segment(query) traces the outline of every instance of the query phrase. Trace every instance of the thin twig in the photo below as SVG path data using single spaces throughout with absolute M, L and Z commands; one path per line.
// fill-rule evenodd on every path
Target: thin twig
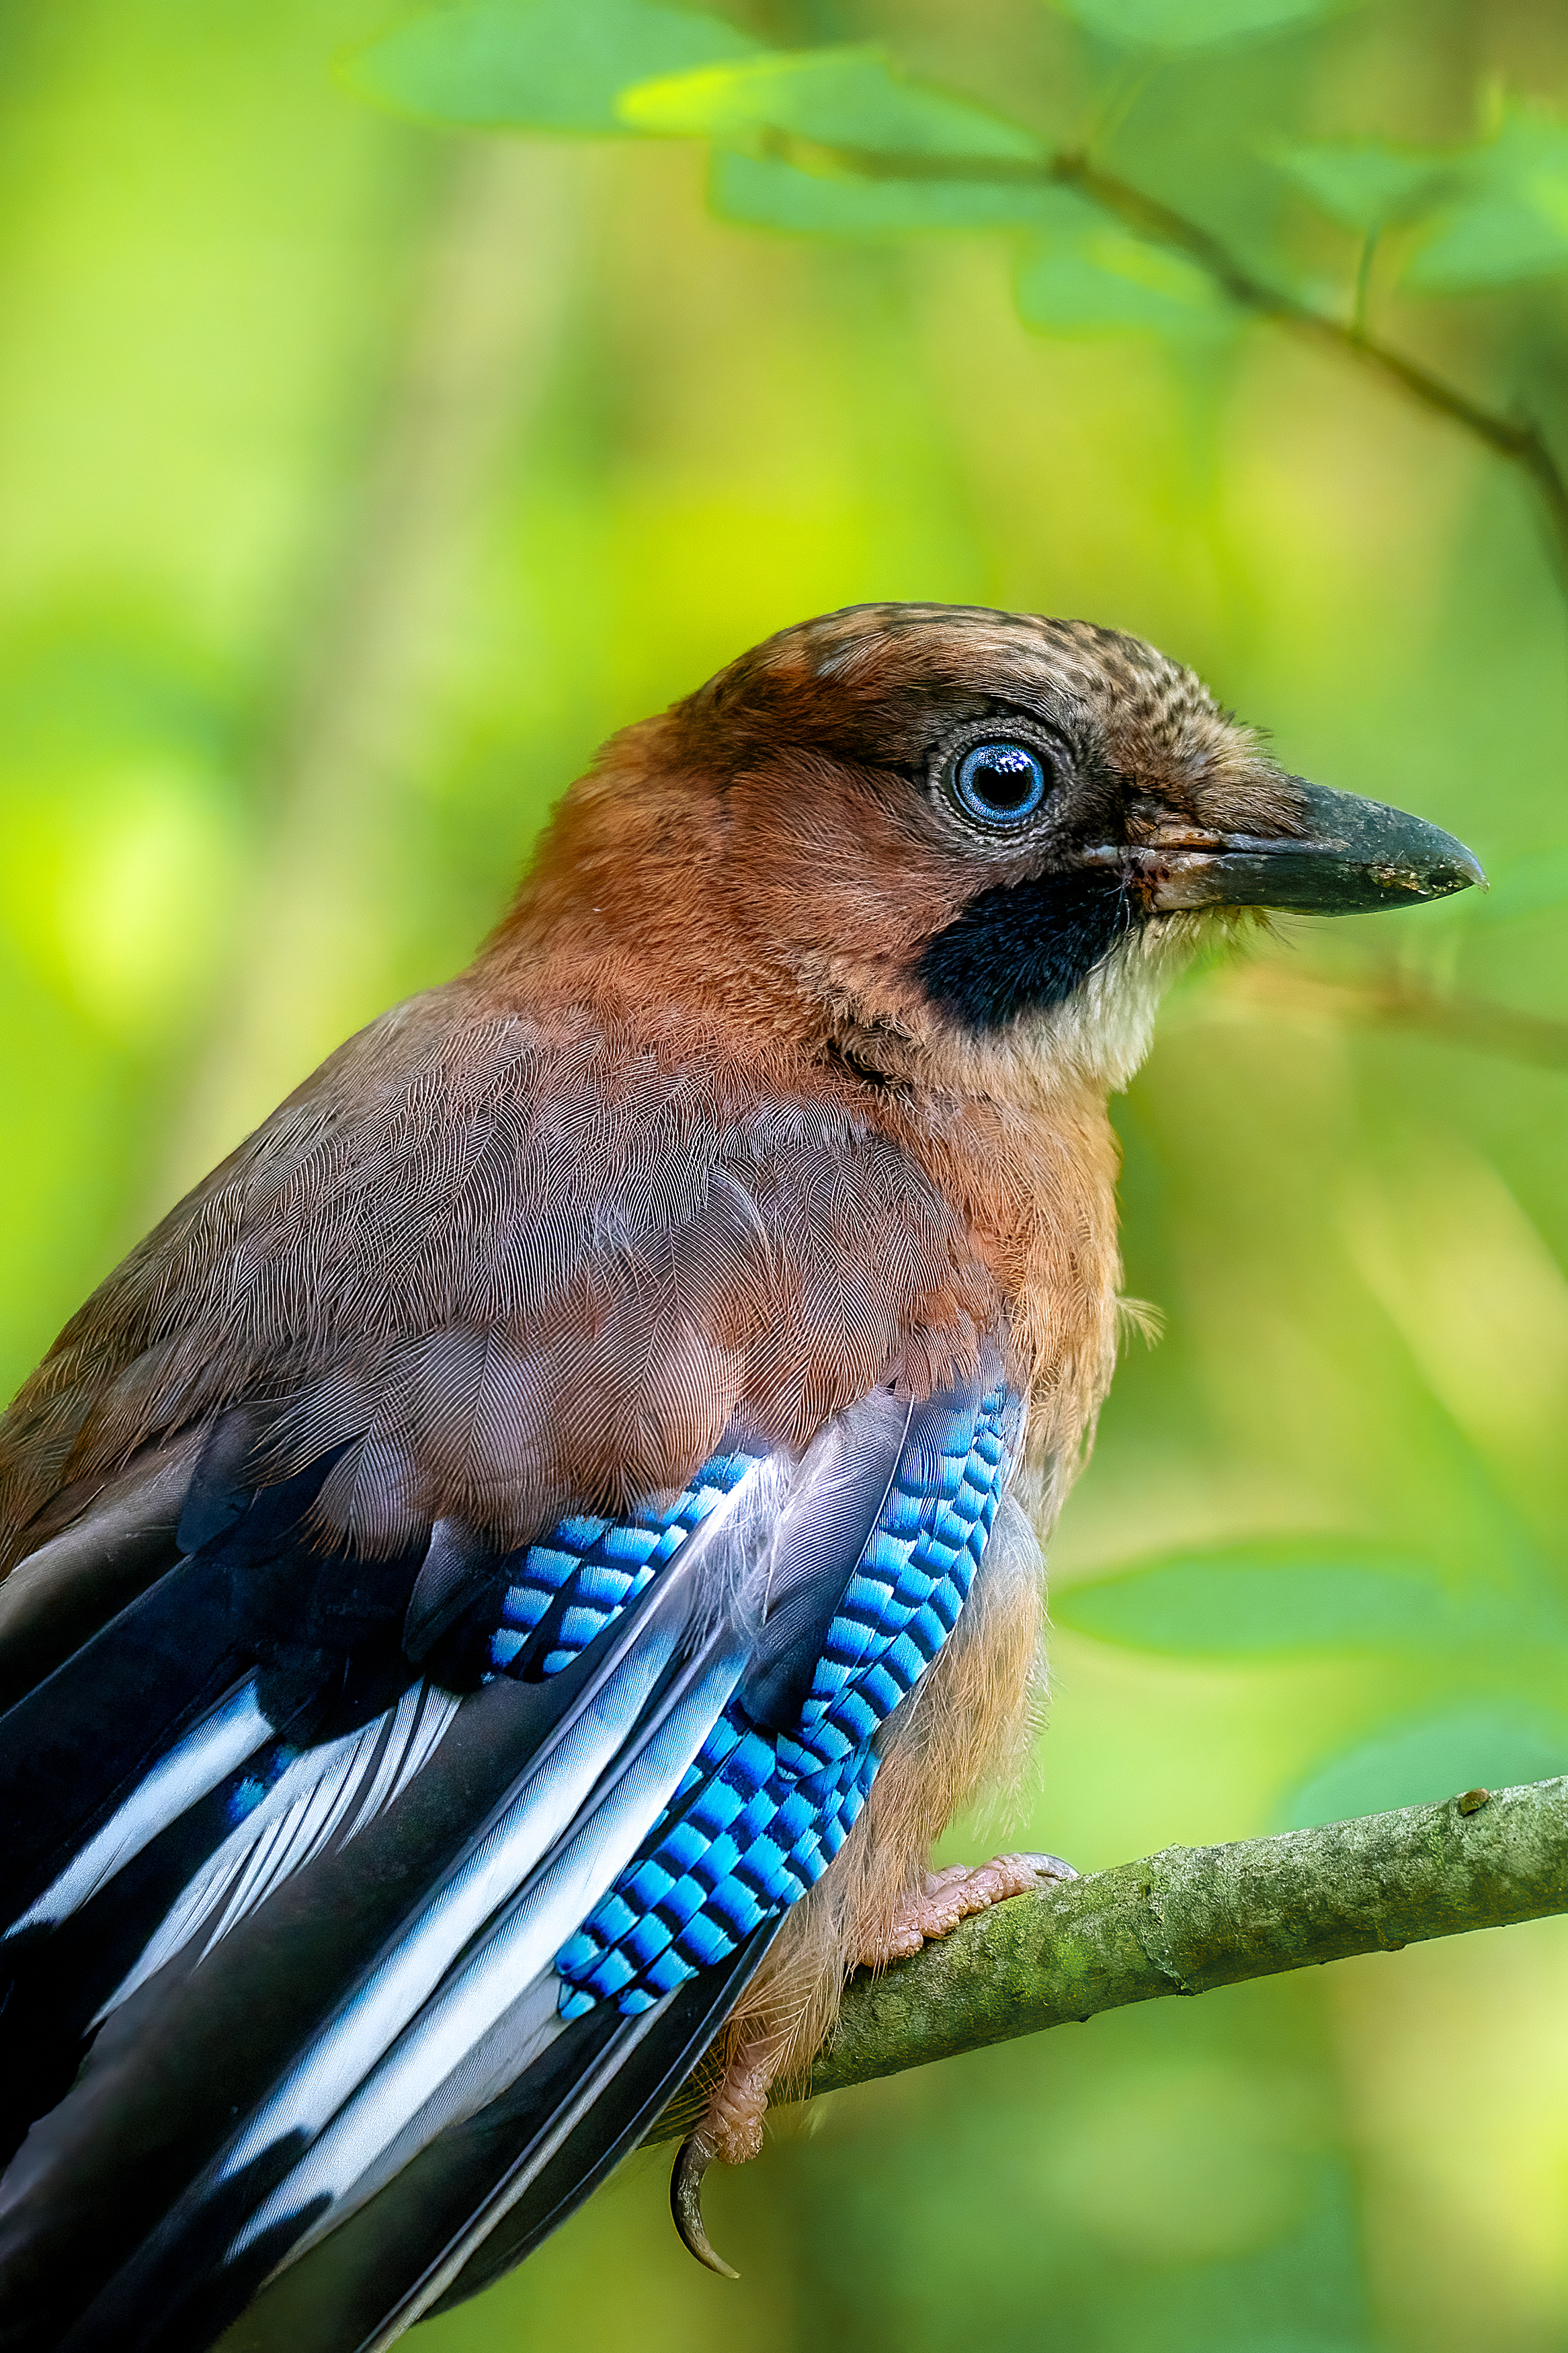
M 1374 225 L 1364 237 L 1358 260 L 1350 331 L 1356 343 L 1365 343 L 1367 336 L 1372 273 L 1381 236 L 1381 227 Z
M 1534 422 L 1511 419 L 1489 409 L 1405 355 L 1258 278 L 1209 230 L 1116 176 L 1103 172 L 1084 155 L 1064 154 L 1052 158 L 1045 170 L 1055 184 L 1070 186 L 1148 239 L 1178 249 L 1204 269 L 1231 301 L 1303 336 L 1358 360 L 1399 386 L 1427 408 L 1457 424 L 1499 455 L 1521 466 L 1537 484 L 1555 539 L 1560 562 L 1568 566 L 1568 481 Z
M 1418 1030 L 1448 1045 L 1540 1068 L 1568 1070 L 1568 1021 L 1493 1004 L 1481 999 L 1445 995 L 1395 975 L 1358 984 L 1321 980 L 1271 963 L 1259 963 L 1226 974 L 1222 986 L 1225 997 L 1338 1021 L 1386 1024 Z
M 1362 319 L 1338 320 L 1258 276 L 1212 230 L 1074 151 L 1062 151 L 1035 161 L 890 153 L 805 141 L 776 133 L 766 141 L 766 152 L 808 169 L 829 164 L 868 179 L 1056 186 L 1069 189 L 1147 241 L 1180 253 L 1198 266 L 1226 298 L 1239 308 L 1368 367 L 1526 473 L 1534 484 L 1545 511 L 1558 571 L 1568 583 L 1568 480 L 1535 421 L 1516 419 L 1487 407 L 1425 366 L 1365 333 Z

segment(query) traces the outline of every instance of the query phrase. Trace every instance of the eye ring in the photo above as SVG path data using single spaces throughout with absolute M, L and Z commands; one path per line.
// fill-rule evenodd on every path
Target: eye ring
M 953 776 L 953 796 L 963 813 L 992 829 L 1011 829 L 1028 822 L 1037 812 L 1047 797 L 1049 779 L 1046 763 L 1035 750 L 1014 740 L 1000 738 L 974 744 L 962 755 Z

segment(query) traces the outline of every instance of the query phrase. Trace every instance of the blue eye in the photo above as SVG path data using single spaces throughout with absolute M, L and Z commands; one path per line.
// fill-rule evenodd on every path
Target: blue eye
M 963 810 L 990 827 L 1010 827 L 1023 824 L 1037 811 L 1046 797 L 1047 784 L 1046 766 L 1037 753 L 1015 742 L 986 742 L 972 747 L 960 760 L 954 781 L 955 796 Z

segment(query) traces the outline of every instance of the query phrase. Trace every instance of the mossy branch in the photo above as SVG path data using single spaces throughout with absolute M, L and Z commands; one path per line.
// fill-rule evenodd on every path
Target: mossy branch
M 1015 1899 L 964 1923 L 947 1938 L 879 1974 L 859 1972 L 847 1989 L 838 2028 L 811 2072 L 814 2095 L 1152 1999 L 1191 1994 L 1358 1955 L 1568 1912 L 1568 1777 L 1493 1793 L 1475 1790 L 1455 1799 L 1224 1846 L 1176 1848 Z M 668 2138 L 690 2122 L 678 2101 L 650 2137 Z
M 1004 1904 L 879 1976 L 858 1975 L 848 1989 L 837 2031 L 814 2067 L 810 2089 L 817 2094 L 1152 1998 L 1187 1994 L 1362 1954 L 1568 1911 L 1568 1778 L 1231 1844 L 1173 1849 Z

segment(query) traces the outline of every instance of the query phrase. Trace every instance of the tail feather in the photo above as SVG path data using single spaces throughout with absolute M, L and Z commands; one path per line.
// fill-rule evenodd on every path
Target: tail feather
M 700 1972 L 660 2006 L 660 2030 L 628 2052 L 617 2082 L 616 2101 L 590 2110 L 536 2169 L 506 2177 L 434 2273 L 402 2310 L 410 2320 L 449 2309 L 493 2284 L 568 2219 L 624 2157 L 643 2141 L 707 2052 L 784 1923 L 781 1915 L 764 1923 L 729 1960 Z M 511 2126 L 502 2102 L 476 2121 L 500 2141 Z
M 378 2353 L 414 2321 L 449 2309 L 489 2286 L 560 2225 L 647 2135 L 676 2090 L 696 2066 L 763 1957 L 778 1924 L 770 1922 L 728 1961 L 703 1971 L 650 2010 L 628 2021 L 605 2005 L 566 2024 L 554 2042 L 515 2084 L 473 2116 L 447 2128 L 369 2202 L 271 2279 L 223 2337 L 221 2353 Z
M 304 1743 L 361 1725 L 395 1701 L 411 1678 L 397 1637 L 417 1559 L 359 1565 L 323 1556 L 304 1519 L 331 1463 L 325 1461 L 276 1488 L 258 1491 L 241 1510 L 184 1507 L 181 1543 L 194 1531 L 204 1538 L 0 1716 L 0 1789 L 5 1791 L 5 1878 L 0 1883 L 0 1921 L 14 1922 L 80 1856 L 88 1843 L 124 1806 L 140 1807 L 145 1822 L 149 1788 L 173 1798 L 208 1744 L 175 1766 L 172 1755 L 252 1676 L 258 1746 L 269 1732 Z
M 425 1766 L 450 1728 L 461 1704 L 458 1696 L 422 1681 L 410 1686 L 396 1705 L 363 1729 L 297 1756 L 277 1744 L 284 1764 L 278 1778 L 185 1884 L 131 1970 L 104 2004 L 94 2023 L 120 2004 L 204 1930 L 203 1959 L 285 1880 L 313 1860 L 340 1832 L 345 1844 L 395 1799 Z
M 5 1932 L 9 1936 L 37 1926 L 56 1926 L 76 1911 L 161 1833 L 271 1740 L 272 1727 L 258 1705 L 255 1674 L 243 1680 L 147 1771 L 100 1829 L 77 1847 L 68 1862 Z
M 14 1925 L 70 1864 L 77 1854 L 209 1710 L 216 1708 L 248 1668 L 229 1611 L 228 1576 L 223 1562 L 201 1555 L 184 1560 L 0 1718 L 0 1785 L 5 1795 L 0 1916 Z
M 598 1662 L 589 1656 L 548 1684 L 498 1681 L 466 1699 L 429 1767 L 351 1841 L 317 1853 L 205 1957 L 194 1938 L 107 2012 L 73 2086 L 76 2042 L 57 2032 L 48 2047 L 71 2054 L 57 2105 L 35 2105 L 37 2119 L 0 2187 L 0 2342 L 52 2348 L 61 2327 L 159 2225 L 234 2135 L 235 2118 L 253 2111 L 405 1925 L 412 1905 L 455 1867 L 479 1825 L 505 1801 L 527 1759 L 581 1696 Z M 141 1943 L 121 1952 L 108 1984 L 90 1964 L 93 1919 L 124 1893 L 120 1880 L 51 1937 L 17 1940 L 34 1949 L 16 2028 L 41 2015 L 63 1977 L 71 2016 L 78 2035 L 131 1968 L 159 1919 L 140 1908 Z M 219 2254 L 270 2179 L 230 2199 L 233 2221 L 214 2252 Z M 142 1876 L 186 1827 L 177 1823 L 123 1877 Z

